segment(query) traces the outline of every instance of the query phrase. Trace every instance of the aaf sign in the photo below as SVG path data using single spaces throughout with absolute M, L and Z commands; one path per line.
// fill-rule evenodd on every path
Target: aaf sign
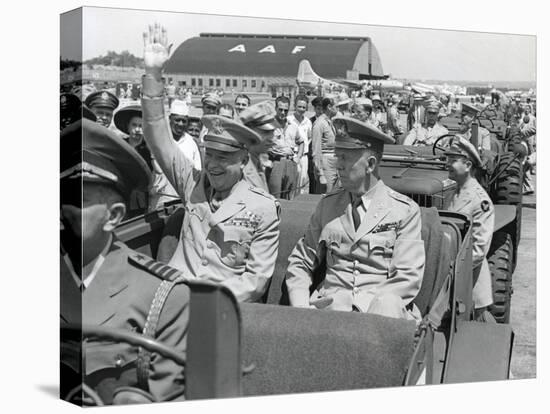
M 257 53 L 277 53 L 276 49 L 275 49 L 274 45 L 268 45 L 257 51 Z M 228 50 L 228 52 L 237 52 L 246 53 L 246 48 L 244 44 L 240 44 Z M 292 49 L 291 54 L 296 54 L 301 52 L 307 47 L 305 46 L 297 45 Z

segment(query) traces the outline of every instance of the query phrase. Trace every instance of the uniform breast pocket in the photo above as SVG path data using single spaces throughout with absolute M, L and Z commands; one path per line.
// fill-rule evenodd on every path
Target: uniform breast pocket
M 236 267 L 243 266 L 248 258 L 251 242 L 251 235 L 244 229 L 225 228 L 223 235 L 223 241 L 220 247 L 220 255 L 223 263 L 230 267 Z
M 393 255 L 396 238 L 395 232 L 391 231 L 387 231 L 372 235 L 369 241 L 369 255 L 370 259 L 377 263 L 381 268 L 387 271 L 388 277 L 390 274 L 390 268 Z

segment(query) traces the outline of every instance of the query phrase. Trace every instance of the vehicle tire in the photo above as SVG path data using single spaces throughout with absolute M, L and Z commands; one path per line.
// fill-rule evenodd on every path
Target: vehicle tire
M 495 184 L 493 197 L 492 197 L 494 204 L 518 205 L 522 203 L 523 168 L 521 161 L 514 153 L 506 152 L 500 158 L 499 163 L 495 173 L 498 177 Z
M 509 323 L 510 315 L 512 288 L 513 258 L 513 244 L 511 236 L 507 233 L 503 232 L 496 232 L 493 236 L 490 250 L 487 257 L 492 278 L 493 302 L 489 309 L 492 314 L 498 323 Z

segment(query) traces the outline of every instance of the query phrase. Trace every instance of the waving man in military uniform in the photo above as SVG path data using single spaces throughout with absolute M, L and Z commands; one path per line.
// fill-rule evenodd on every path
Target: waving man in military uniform
M 472 259 L 474 270 L 473 276 L 474 280 L 473 295 L 476 318 L 481 319 L 487 319 L 486 308 L 493 303 L 491 276 L 486 256 L 490 247 L 494 226 L 494 207 L 489 197 L 483 188 L 474 177 L 474 169 L 481 167 L 482 161 L 475 147 L 464 137 L 457 136 L 452 139 L 450 150 L 446 153 L 449 178 L 457 182 L 457 190 L 451 199 L 447 201 L 444 209 L 464 214 L 472 218 Z
M 65 128 L 61 135 L 61 235 L 62 253 L 60 281 L 61 293 L 60 317 L 62 325 L 70 324 L 99 326 L 134 332 L 157 340 L 185 356 L 189 308 L 189 290 L 182 282 L 181 273 L 133 251 L 115 237 L 113 232 L 126 213 L 130 192 L 134 189 L 147 188 L 150 173 L 146 163 L 136 151 L 113 132 L 94 122 L 84 119 Z M 104 404 L 164 401 L 183 398 L 184 376 L 183 367 L 159 355 L 152 356 L 134 346 L 121 342 L 90 340 L 73 343 L 73 353 L 69 342 L 62 339 L 62 374 L 61 397 L 67 399 L 73 388 L 83 382 L 99 396 Z
M 225 285 L 234 293 L 239 301 L 257 301 L 264 293 L 274 270 L 279 240 L 279 221 L 278 204 L 271 195 L 262 190 L 252 186 L 243 179 L 243 171 L 248 161 L 248 148 L 261 142 L 258 134 L 240 123 L 215 115 L 206 115 L 201 119 L 208 131 L 204 137 L 205 155 L 203 170 L 199 172 L 193 169 L 193 165 L 181 154 L 172 138 L 164 110 L 162 67 L 168 56 L 166 31 L 156 24 L 145 36 L 145 74 L 143 79 L 142 100 L 145 139 L 157 161 L 168 179 L 183 201 L 185 212 L 180 239 L 175 252 L 169 264 L 181 270 L 189 278 L 195 278 Z
M 424 245 L 421 239 L 421 219 L 419 207 L 413 200 L 388 188 L 378 177 L 378 168 L 382 156 L 384 143 L 393 143 L 393 139 L 380 131 L 356 119 L 344 117 L 335 118 L 337 170 L 343 187 L 328 194 L 320 201 L 311 219 L 304 237 L 300 240 L 289 258 L 286 280 L 291 305 L 300 307 L 323 306 L 336 310 L 376 313 L 392 317 L 420 320 L 421 315 L 412 302 L 419 290 L 423 276 L 425 258 Z M 309 293 L 314 269 L 326 263 L 326 277 L 311 297 Z

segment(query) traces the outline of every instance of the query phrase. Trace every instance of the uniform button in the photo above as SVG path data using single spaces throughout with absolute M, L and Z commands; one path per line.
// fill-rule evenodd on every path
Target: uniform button
M 353 274 L 356 276 L 359 275 L 359 271 L 358 270 L 354 270 Z
M 213 245 L 214 243 L 210 240 L 208 240 L 207 243 L 207 248 L 211 249 L 212 247 L 213 249 Z
M 354 287 L 353 289 L 353 293 L 356 294 L 357 294 L 359 290 L 358 287 Z
M 124 357 L 121 355 L 117 355 L 116 358 L 115 363 L 116 367 L 121 367 L 123 365 L 124 361 Z
M 202 261 L 202 265 L 205 266 L 207 266 L 209 263 L 207 259 L 203 259 Z
M 356 267 L 358 264 L 358 260 L 354 260 L 353 265 Z

